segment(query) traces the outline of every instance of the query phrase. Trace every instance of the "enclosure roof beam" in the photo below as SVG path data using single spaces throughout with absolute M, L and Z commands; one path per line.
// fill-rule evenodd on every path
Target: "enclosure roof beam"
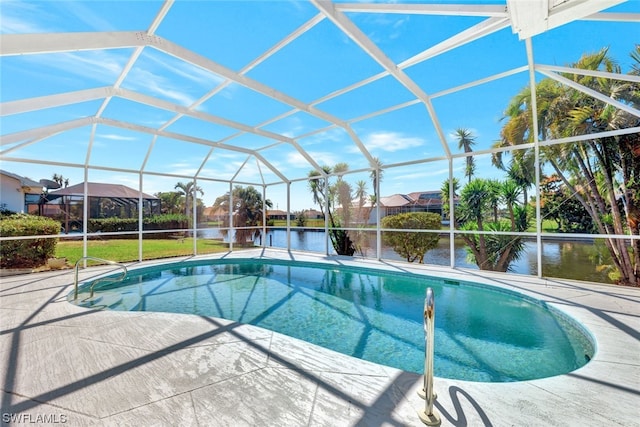
M 156 48 L 161 51 L 194 65 L 219 75 L 234 82 L 283 103 L 321 119 L 334 124 L 346 130 L 348 133 L 353 134 L 347 123 L 337 117 L 316 108 L 275 89 L 225 67 L 209 59 L 169 41 L 155 36 L 153 40 L 149 40 L 149 46 Z M 357 145 L 359 141 L 354 141 Z M 319 171 L 323 171 L 320 167 Z
M 442 4 L 420 4 L 396 3 L 392 4 L 372 3 L 336 3 L 336 9 L 345 12 L 355 12 L 396 14 L 437 15 L 466 16 L 484 16 L 507 17 L 507 7 L 500 5 L 464 5 Z
M 2 47 L 0 56 L 6 56 L 65 52 L 110 49 L 128 48 L 144 46 L 152 40 L 157 38 L 143 31 L 130 32 L 84 32 L 68 33 L 4 34 L 0 35 L 0 43 Z M 154 40 L 156 44 L 162 40 Z
M 509 27 L 509 22 L 508 18 L 499 17 L 501 18 L 489 18 L 445 40 L 429 48 L 398 64 L 399 69 L 404 69 L 469 43 L 489 35 L 493 33 Z
M 99 87 L 97 88 L 87 89 L 57 94 L 5 102 L 0 104 L 0 116 L 5 116 L 40 110 L 42 109 L 51 108 L 94 100 L 104 98 L 111 95 L 113 91 L 111 87 Z
M 149 134 L 161 136 L 172 139 L 180 140 L 208 146 L 215 147 L 226 150 L 243 153 L 255 156 L 263 163 L 276 175 L 285 183 L 290 181 L 275 167 L 261 155 L 253 150 L 243 148 L 219 143 L 213 141 L 168 131 L 155 129 L 135 124 L 111 119 L 101 118 L 95 118 L 97 123 L 109 126 L 116 127 Z
M 320 10 L 346 35 L 350 38 L 358 45 L 373 59 L 378 63 L 401 84 L 418 98 L 426 106 L 447 157 L 451 156 L 447 141 L 430 98 L 424 91 L 379 48 L 350 20 L 341 12 L 337 10 L 331 2 L 320 0 L 312 0 L 312 3 Z
M 315 169 L 321 168 L 314 159 L 299 146 L 295 140 L 285 136 L 241 123 L 233 121 L 217 116 L 191 109 L 163 100 L 126 89 L 116 89 L 113 95 L 126 99 L 158 108 L 179 113 L 188 116 L 239 130 L 246 133 L 249 133 L 290 144 L 296 148 L 300 153 L 310 164 Z
M 36 139 L 53 135 L 58 133 L 92 124 L 96 122 L 96 118 L 93 116 L 78 119 L 45 126 L 38 128 L 34 128 L 5 135 L 0 135 L 0 146 L 19 142 L 31 139 Z
M 536 70 L 540 71 L 544 70 L 569 74 L 581 75 L 602 78 L 640 83 L 640 75 L 624 74 L 608 72 L 597 70 L 591 70 L 585 69 L 551 65 L 536 64 L 535 66 Z

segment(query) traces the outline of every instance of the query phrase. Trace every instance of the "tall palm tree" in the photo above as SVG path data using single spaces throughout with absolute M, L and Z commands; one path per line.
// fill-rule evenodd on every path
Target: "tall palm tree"
M 533 129 L 530 97 L 528 89 L 515 96 L 507 112 L 507 121 L 501 132 L 503 145 L 517 145 L 524 142 L 531 142 L 536 131 L 542 141 L 548 137 L 556 139 L 581 135 L 593 135 L 592 139 L 571 143 L 541 147 L 541 159 L 552 167 L 569 191 L 584 207 L 589 213 L 599 234 L 640 234 L 640 229 L 633 218 L 640 215 L 640 210 L 636 183 L 640 181 L 640 157 L 633 148 L 640 146 L 640 137 L 636 134 L 599 138 L 598 133 L 609 130 L 622 129 L 640 125 L 637 117 L 594 98 L 584 92 L 570 88 L 551 78 L 547 78 L 539 82 L 536 87 L 539 129 Z M 623 284 L 640 286 L 640 240 L 604 239 L 619 276 L 618 281 Z M 563 77 L 617 100 L 636 106 L 640 100 L 640 84 L 633 82 L 602 78 L 579 74 L 565 73 Z M 571 67 L 620 74 L 620 66 L 608 56 L 606 48 L 595 53 L 585 54 Z M 640 48 L 636 47 L 631 56 L 637 64 L 630 74 L 639 72 Z M 621 209 L 619 202 L 620 198 L 626 202 Z
M 194 181 L 190 181 L 186 183 L 178 182 L 173 189 L 180 190 L 177 192 L 185 197 L 185 215 L 190 217 L 190 207 L 192 202 L 196 200 L 197 194 L 195 193 L 200 193 L 202 196 L 204 193 L 201 187 L 197 186 Z
M 239 186 L 235 186 L 231 193 L 231 206 L 230 203 L 230 196 L 228 192 L 215 200 L 213 206 L 233 214 L 233 226 L 236 228 L 235 233 L 235 241 L 240 244 L 245 244 L 252 241 L 261 234 L 260 230 L 256 228 L 245 228 L 248 227 L 257 227 L 262 223 L 263 215 L 263 205 L 270 209 L 273 205 L 271 200 L 265 199 L 263 203 L 262 194 L 252 186 L 245 187 Z M 227 215 L 222 223 L 226 226 L 230 223 Z
M 329 220 L 329 235 L 332 244 L 337 254 L 352 256 L 356 250 L 355 245 L 349 236 L 348 232 L 342 229 L 343 224 L 340 219 L 336 214 L 335 209 L 337 205 L 341 206 L 343 214 L 343 220 L 349 221 L 349 210 L 351 206 L 351 188 L 349 184 L 342 179 L 342 175 L 349 169 L 347 163 L 337 163 L 333 168 L 328 166 L 323 166 L 323 172 L 328 175 L 334 174 L 338 177 L 334 184 L 326 186 L 324 179 L 320 179 L 321 174 L 318 170 L 313 170 L 308 173 L 308 182 L 309 188 L 313 196 L 313 200 L 319 207 Z
M 450 181 L 448 180 L 444 181 L 441 187 L 441 196 L 442 210 L 444 215 L 451 218 L 450 211 L 450 201 L 452 197 L 454 201 L 458 194 L 457 193 L 460 187 L 458 178 L 453 177 L 453 195 L 451 195 L 450 186 Z M 455 214 L 454 216 L 454 227 L 455 225 Z
M 469 153 L 473 151 L 471 147 L 476 144 L 475 137 L 471 131 L 467 129 L 463 128 L 457 128 L 453 135 L 457 138 L 458 144 L 458 149 L 463 149 L 465 153 Z M 470 182 L 473 175 L 475 171 L 475 162 L 473 156 L 467 155 L 465 162 L 466 163 L 465 170 L 465 176 L 468 177 L 468 182 Z
M 367 199 L 367 192 L 366 188 L 367 186 L 367 182 L 363 180 L 356 181 L 356 187 L 355 191 L 354 196 L 357 201 L 357 221 L 361 222 L 366 220 L 365 216 L 364 207 L 366 203 Z
M 382 181 L 383 173 L 382 165 L 383 165 L 381 161 L 378 157 L 374 157 L 373 159 L 375 163 L 375 169 L 371 170 L 370 176 L 373 188 L 373 198 L 376 203 L 378 199 L 378 184 Z

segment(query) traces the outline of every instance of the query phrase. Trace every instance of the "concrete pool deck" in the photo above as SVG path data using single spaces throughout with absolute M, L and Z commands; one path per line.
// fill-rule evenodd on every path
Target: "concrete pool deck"
M 244 426 L 423 426 L 416 413 L 425 407 L 417 392 L 422 386 L 422 376 L 356 359 L 267 330 L 222 319 L 182 314 L 88 310 L 69 303 L 66 298 L 73 287 L 72 269 L 0 278 L 0 372 L 2 376 L 2 425 Z M 250 250 L 195 258 L 199 259 L 260 257 L 299 260 L 382 268 L 394 271 L 407 271 L 489 284 L 515 290 L 549 303 L 582 322 L 596 338 L 597 352 L 589 364 L 569 374 L 537 380 L 512 383 L 481 383 L 435 378 L 436 405 L 444 426 L 592 426 L 640 426 L 640 289 L 598 284 L 536 278 L 358 259 L 336 258 L 276 250 Z M 80 271 L 80 281 L 111 271 L 114 267 L 93 267 Z M 131 263 L 132 268 L 162 262 Z

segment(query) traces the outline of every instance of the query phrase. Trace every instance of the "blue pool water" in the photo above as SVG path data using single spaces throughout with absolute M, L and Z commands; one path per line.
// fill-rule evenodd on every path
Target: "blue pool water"
M 426 288 L 433 288 L 436 304 L 435 343 L 435 376 L 489 382 L 519 381 L 564 374 L 582 366 L 594 355 L 594 346 L 586 331 L 572 319 L 540 302 L 512 292 L 476 284 L 408 274 L 389 273 L 371 269 L 335 267 L 318 264 L 248 259 L 248 260 L 183 262 L 131 270 L 123 282 L 96 286 L 94 298 L 80 303 L 86 306 L 102 306 L 114 310 L 189 313 L 223 318 L 266 328 L 359 358 L 422 374 L 424 363 L 424 331 L 422 315 Z M 78 301 L 88 298 L 89 282 L 81 285 Z

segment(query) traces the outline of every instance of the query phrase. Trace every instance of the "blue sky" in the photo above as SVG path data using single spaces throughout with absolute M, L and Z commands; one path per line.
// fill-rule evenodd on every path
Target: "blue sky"
M 246 77 L 349 124 L 372 156 L 379 157 L 386 165 L 445 157 L 445 152 L 427 109 L 419 101 L 392 112 L 361 119 L 370 113 L 417 100 L 415 96 L 389 75 L 338 97 L 319 103 L 326 95 L 383 72 L 383 68 L 326 18 L 318 22 L 312 28 L 251 69 L 244 68 L 320 12 L 312 3 L 292 1 L 175 1 L 154 34 Z M 191 117 L 176 118 L 175 113 L 120 97 L 111 97 L 100 117 L 238 147 L 239 151 L 216 149 L 162 135 L 152 144 L 152 135 L 139 131 L 99 124 L 89 152 L 92 126 L 83 126 L 17 147 L 20 143 L 4 144 L 1 168 L 36 180 L 60 173 L 74 184 L 84 181 L 83 163 L 111 169 L 90 171 L 88 180 L 123 184 L 138 188 L 140 167 L 151 174 L 144 176 L 144 192 L 171 191 L 176 183 L 198 173 L 203 178 L 273 183 L 280 179 L 267 165 L 239 150 L 260 149 L 261 157 L 290 180 L 305 177 L 312 166 L 291 144 Z M 347 162 L 353 171 L 369 166 L 347 131 L 321 118 L 301 111 L 293 112 L 291 106 L 237 83 L 225 84 L 222 76 L 146 46 L 119 87 L 186 108 L 218 86 L 219 91 L 193 110 L 292 138 L 320 165 Z M 67 52 L 1 57 L 0 96 L 3 102 L 114 85 L 135 50 L 128 47 L 108 50 Z M 1 1 L 0 6 L 0 31 L 4 34 L 118 31 L 146 31 L 163 4 L 156 1 L 28 1 Z M 508 28 L 405 69 L 405 73 L 429 95 L 528 64 L 524 43 Z M 467 128 L 476 135 L 476 150 L 488 149 L 499 136 L 502 113 L 511 97 L 528 84 L 527 71 L 431 100 L 451 152 L 459 153 L 452 134 L 456 128 Z M 345 12 L 347 17 L 396 64 L 478 23 L 485 18 Z M 639 23 L 574 22 L 533 38 L 534 60 L 539 64 L 567 65 L 578 60 L 581 54 L 607 47 L 626 73 L 629 69 L 629 53 L 640 40 Z M 381 195 L 436 189 L 448 176 L 448 162 L 436 160 L 417 165 L 388 169 L 383 178 Z M 1 117 L 0 126 L 3 135 L 96 115 L 103 104 L 103 99 Z M 304 182 L 293 184 L 292 210 L 313 206 Z M 228 189 L 228 184 L 200 180 L 207 206 Z M 284 185 L 268 187 L 267 195 L 281 210 L 286 207 Z M 478 157 L 478 175 L 496 176 L 487 155 Z M 632 0 L 611 10 L 640 13 L 640 1 Z M 367 171 L 347 177 L 352 182 L 369 179 Z M 46 160 L 49 165 L 17 162 L 10 159 Z M 462 177 L 462 160 L 454 161 L 455 175 Z

